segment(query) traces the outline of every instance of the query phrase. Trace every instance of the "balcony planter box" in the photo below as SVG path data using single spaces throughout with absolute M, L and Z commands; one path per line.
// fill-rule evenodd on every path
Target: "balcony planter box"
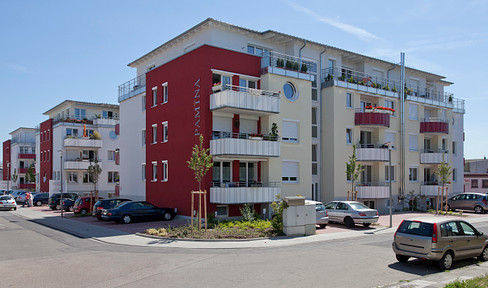
M 222 85 L 216 85 L 212 87 L 213 92 L 216 92 L 221 91 L 222 87 Z
M 263 137 L 249 137 L 250 140 L 263 140 Z

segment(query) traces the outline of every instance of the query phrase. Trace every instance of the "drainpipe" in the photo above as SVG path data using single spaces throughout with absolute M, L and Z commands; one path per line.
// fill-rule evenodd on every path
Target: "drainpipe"
M 299 57 L 301 61 L 302 55 L 302 49 L 306 46 L 307 42 L 308 41 L 304 40 L 304 44 L 303 45 L 299 50 Z
M 323 115 L 322 106 L 322 96 L 321 79 L 323 79 L 324 75 L 322 75 L 322 55 L 326 52 L 326 48 L 324 48 L 324 49 L 319 55 L 319 67 L 317 75 L 317 85 L 319 101 L 319 117 L 318 122 L 319 120 L 319 149 L 317 149 L 321 152 L 319 153 L 318 157 L 320 157 L 319 174 L 320 182 L 319 186 L 320 190 L 319 196 L 319 201 L 322 201 L 322 177 L 323 163 L 321 155 L 322 155 L 323 134 L 322 131 L 323 131 L 322 124 L 322 113 Z
M 401 140 L 400 151 L 401 155 L 400 160 L 400 167 L 401 173 L 400 182 L 400 191 L 399 196 L 403 196 L 403 202 L 402 206 L 406 205 L 404 197 L 405 193 L 405 155 L 406 151 L 405 146 L 405 99 L 404 95 L 405 91 L 404 87 L 405 83 L 405 53 L 401 51 L 401 66 L 400 101 L 400 114 L 401 112 L 400 119 L 401 123 L 400 132 Z

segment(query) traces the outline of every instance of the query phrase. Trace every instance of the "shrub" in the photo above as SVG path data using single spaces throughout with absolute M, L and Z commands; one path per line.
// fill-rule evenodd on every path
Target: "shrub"
M 288 207 L 288 204 L 281 199 L 281 195 L 278 194 L 276 197 L 276 201 L 272 202 L 271 206 L 272 206 L 274 214 L 271 223 L 272 226 L 274 231 L 279 234 L 283 234 L 283 210 Z

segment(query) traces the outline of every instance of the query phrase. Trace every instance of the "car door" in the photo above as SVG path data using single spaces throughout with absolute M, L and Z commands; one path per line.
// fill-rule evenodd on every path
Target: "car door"
M 455 207 L 452 208 L 456 209 L 466 209 L 466 198 L 467 194 L 461 194 L 457 200 L 456 199 L 456 203 Z
M 444 232 L 443 230 L 445 230 L 447 243 L 446 244 L 450 246 L 455 252 L 455 257 L 457 258 L 461 258 L 465 257 L 466 250 L 464 249 L 466 243 L 465 242 L 464 238 L 462 237 L 462 233 L 457 222 L 458 221 L 451 221 L 444 224 L 442 224 L 444 227 L 441 226 L 441 236 Z
M 329 221 L 334 222 L 339 222 L 336 211 L 337 202 L 333 201 L 335 202 L 329 202 L 326 206 L 327 213 L 329 217 Z
M 474 257 L 480 255 L 482 251 L 484 243 L 484 239 L 481 237 L 479 237 L 479 233 L 473 226 L 468 223 L 464 221 L 457 221 L 462 234 L 464 241 L 464 245 L 463 250 L 466 251 L 462 254 L 466 257 Z
M 343 202 L 339 202 L 336 208 L 336 210 L 337 216 L 340 222 L 344 222 L 344 219 L 351 214 L 349 210 L 349 208 L 347 204 Z

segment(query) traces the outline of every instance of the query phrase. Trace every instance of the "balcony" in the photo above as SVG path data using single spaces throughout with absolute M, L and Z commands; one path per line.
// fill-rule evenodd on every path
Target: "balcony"
M 439 192 L 439 189 L 440 185 L 438 185 L 438 183 L 434 181 L 427 181 L 421 183 L 420 195 L 423 196 L 437 196 Z
M 225 84 L 223 88 L 222 85 L 213 87 L 213 94 L 210 95 L 210 110 L 214 111 L 218 109 L 220 111 L 238 114 L 263 115 L 268 115 L 280 113 L 280 93 L 276 92 L 249 88 Z
M 141 93 L 145 92 L 146 86 L 146 74 L 143 74 L 123 84 L 119 85 L 118 90 L 118 101 L 119 103 L 123 101 Z
M 66 170 L 84 170 L 86 171 L 90 165 L 90 161 L 88 159 L 82 160 L 76 159 L 72 159 L 74 160 L 68 160 L 64 161 L 64 164 L 63 169 Z M 98 164 L 101 168 L 102 166 L 101 160 L 99 160 Z
M 101 148 L 102 146 L 102 140 L 98 139 L 91 139 L 87 137 L 75 138 L 69 137 L 71 138 L 65 138 L 64 141 L 64 147 L 78 147 L 97 148 Z
M 430 149 L 425 149 L 421 151 L 420 156 L 420 163 L 423 164 L 440 164 L 443 160 L 443 159 L 447 158 L 446 161 L 448 161 L 448 156 L 444 155 L 448 153 L 448 151 L 446 150 L 439 149 L 438 151 L 428 150 Z
M 449 122 L 447 119 L 435 117 L 431 117 L 429 118 L 425 118 L 421 119 L 420 126 L 420 133 L 431 133 L 438 134 L 436 133 L 445 134 L 449 134 Z
M 389 128 L 390 126 L 390 112 L 383 112 L 383 110 L 379 110 L 373 109 L 368 110 L 356 109 L 355 116 L 355 125 L 360 126 L 374 126 L 379 127 L 377 126 Z
M 248 184 L 236 182 L 228 182 L 226 183 L 214 183 L 210 189 L 210 202 L 216 204 L 236 204 L 259 203 L 269 203 L 275 201 L 277 195 L 282 193 L 278 182 L 265 183 L 261 182 L 252 183 Z
M 389 198 L 389 183 L 375 183 L 369 182 L 371 183 L 361 183 L 356 186 L 356 189 L 358 193 L 357 198 L 364 199 L 385 199 Z
M 20 183 L 18 188 L 21 189 L 34 189 L 36 188 L 36 184 L 34 183 Z
M 389 161 L 389 157 L 388 146 L 384 144 L 375 145 L 373 144 L 358 144 L 356 151 L 357 159 L 359 161 Z
M 36 154 L 34 153 L 19 153 L 18 155 L 18 159 L 36 159 Z
M 290 77 L 312 81 L 316 80 L 317 68 L 317 64 L 315 60 L 303 57 L 301 58 L 289 55 L 271 51 L 265 51 L 261 59 L 261 74 L 263 75 L 269 73 Z
M 220 155 L 246 156 L 255 157 L 280 157 L 280 143 L 278 137 L 271 139 L 273 137 L 253 134 L 237 133 L 230 133 L 217 131 L 213 131 L 212 140 L 210 140 L 210 154 L 215 156 Z
M 27 174 L 29 170 L 29 168 L 26 168 L 22 167 L 18 169 L 18 173 L 21 174 Z M 33 173 L 35 173 L 35 169 L 33 166 L 32 169 Z

